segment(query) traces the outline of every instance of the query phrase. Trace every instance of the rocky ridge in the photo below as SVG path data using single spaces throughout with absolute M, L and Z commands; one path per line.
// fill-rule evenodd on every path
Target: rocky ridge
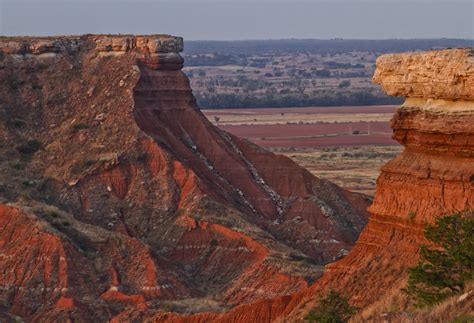
M 226 133 L 211 125 L 198 109 L 186 76 L 180 71 L 183 61 L 179 53 L 184 46 L 181 38 L 165 35 L 137 36 L 86 35 L 77 37 L 0 38 L 0 223 L 0 311 L 5 319 L 44 320 L 110 320 L 150 318 L 171 311 L 187 313 L 224 311 L 236 306 L 282 295 L 289 295 L 305 288 L 321 275 L 323 265 L 336 259 L 352 247 L 367 220 L 366 208 L 370 202 L 366 197 L 346 191 L 327 181 L 315 177 L 287 158 L 270 153 L 246 141 Z

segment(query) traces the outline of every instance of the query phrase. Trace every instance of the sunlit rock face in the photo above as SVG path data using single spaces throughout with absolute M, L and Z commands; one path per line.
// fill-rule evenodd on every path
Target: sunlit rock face
M 86 35 L 75 37 L 29 38 L 0 38 L 0 314 L 0 320 L 52 321 L 61 320 L 97 321 L 153 318 L 167 312 L 220 312 L 233 307 L 304 290 L 322 274 L 322 265 L 337 259 L 352 247 L 367 222 L 369 200 L 364 196 L 351 193 L 325 180 L 316 178 L 287 158 L 270 153 L 246 141 L 224 132 L 210 124 L 197 107 L 187 77 L 181 71 L 183 42 L 181 38 L 165 35 L 137 36 Z M 205 313 L 204 317 L 213 318 L 218 314 Z
M 354 248 L 346 258 L 329 266 L 328 275 L 324 282 L 333 287 L 333 280 L 343 281 L 350 294 L 354 303 L 364 307 L 375 303 L 385 295 L 395 292 L 405 286 L 406 268 L 417 262 L 419 245 L 425 242 L 423 228 L 440 216 L 474 209 L 474 99 L 473 95 L 474 73 L 474 58 L 469 50 L 457 49 L 381 56 L 377 61 L 377 69 L 373 79 L 388 93 L 407 97 L 404 104 L 398 109 L 391 122 L 394 133 L 393 137 L 405 147 L 402 153 L 382 167 L 377 183 L 377 189 L 374 201 L 369 210 L 372 216 Z

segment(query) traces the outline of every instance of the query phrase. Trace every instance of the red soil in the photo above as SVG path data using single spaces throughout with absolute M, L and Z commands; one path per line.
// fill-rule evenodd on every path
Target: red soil
M 374 145 L 397 145 L 398 143 L 392 139 L 392 132 L 389 123 L 381 122 L 356 122 L 352 123 L 331 123 L 309 124 L 261 125 L 237 125 L 221 126 L 222 129 L 240 137 L 246 138 L 261 146 L 270 148 L 305 147 L 353 146 Z M 358 130 L 361 134 L 353 135 L 350 134 Z

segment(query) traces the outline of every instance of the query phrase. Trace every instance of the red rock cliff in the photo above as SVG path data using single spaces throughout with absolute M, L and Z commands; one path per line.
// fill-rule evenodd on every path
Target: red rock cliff
M 418 53 L 383 55 L 377 61 L 377 69 L 373 79 L 388 93 L 406 96 L 406 100 L 392 119 L 393 137 L 406 147 L 402 153 L 382 167 L 377 183 L 377 189 L 374 201 L 369 210 L 372 215 L 367 226 L 349 255 L 341 261 L 328 265 L 328 273 L 321 283 L 348 293 L 355 304 L 364 307 L 377 301 L 383 296 L 402 287 L 406 277 L 406 268 L 416 262 L 419 245 L 425 242 L 423 232 L 425 226 L 441 215 L 474 209 L 474 102 L 472 97 L 474 80 L 474 58 L 468 50 L 460 49 Z M 333 284 L 336 279 L 339 285 Z
M 212 126 L 199 111 L 185 75 L 180 71 L 183 61 L 179 54 L 183 46 L 181 38 L 164 35 L 142 36 L 87 36 L 76 37 L 36 38 L 0 38 L 0 231 L 0 311 L 6 319 L 99 321 L 149 317 L 171 311 L 190 313 L 225 310 L 234 306 L 299 291 L 321 275 L 321 265 L 337 259 L 353 245 L 366 222 L 367 198 L 344 190 L 329 182 L 315 177 L 285 157 L 275 155 Z
M 368 224 L 348 256 L 326 266 L 327 271 L 313 286 L 289 296 L 275 298 L 237 307 L 225 314 L 208 316 L 179 317 L 156 315 L 153 320 L 160 321 L 167 318 L 171 321 L 262 322 L 279 321 L 292 322 L 301 320 L 316 303 L 318 298 L 330 290 L 335 290 L 349 296 L 352 303 L 362 309 L 367 309 L 399 291 L 405 285 L 407 268 L 417 262 L 419 245 L 426 242 L 423 233 L 424 226 L 440 216 L 474 209 L 474 58 L 471 51 L 462 49 L 427 52 L 385 55 L 378 59 L 374 80 L 389 94 L 406 96 L 406 101 L 398 110 L 392 120 L 393 137 L 406 147 L 402 153 L 384 166 L 378 179 L 375 199 L 369 210 L 372 214 Z

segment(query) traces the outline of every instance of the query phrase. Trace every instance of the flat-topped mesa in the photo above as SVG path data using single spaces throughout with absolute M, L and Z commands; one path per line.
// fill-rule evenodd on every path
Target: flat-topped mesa
M 0 54 L 12 55 L 18 58 L 34 57 L 38 58 L 55 57 L 60 53 L 71 52 L 77 52 L 84 42 L 84 39 L 80 37 L 70 37 L 54 38 L 46 37 L 42 38 L 20 37 L 0 37 Z
M 119 56 L 127 54 L 134 56 L 140 62 L 146 64 L 150 69 L 178 70 L 183 67 L 183 59 L 179 53 L 183 51 L 183 38 L 167 35 L 145 35 L 141 36 L 125 35 L 86 35 L 82 36 L 32 38 L 30 37 L 8 37 L 0 38 L 0 53 L 11 55 L 15 55 L 19 58 L 24 57 L 50 58 L 59 55 L 69 53 L 69 54 L 76 53 L 87 48 L 94 47 L 99 56 Z
M 139 61 L 145 64 L 150 68 L 157 69 L 178 70 L 182 68 L 184 60 L 179 54 L 183 49 L 183 38 L 167 35 L 135 36 L 111 36 L 101 35 L 93 38 L 100 56 L 117 55 L 122 55 L 128 53 L 136 54 Z

